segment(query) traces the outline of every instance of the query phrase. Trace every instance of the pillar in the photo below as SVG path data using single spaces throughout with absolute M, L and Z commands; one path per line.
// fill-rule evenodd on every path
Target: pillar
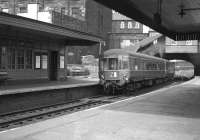
M 200 63 L 199 65 L 195 65 L 194 68 L 194 75 L 196 76 L 200 76 Z

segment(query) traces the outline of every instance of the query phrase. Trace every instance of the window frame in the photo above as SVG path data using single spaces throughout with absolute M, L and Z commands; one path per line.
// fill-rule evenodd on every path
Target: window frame
M 140 27 L 140 23 L 139 22 L 135 22 L 135 29 L 139 29 Z
M 37 69 L 35 70 L 39 69 L 44 70 L 48 70 L 49 64 L 49 56 L 48 52 L 43 52 L 42 49 L 40 53 L 39 51 L 34 52 L 34 69 Z M 40 61 L 37 62 L 41 63 L 39 65 L 41 66 L 37 68 L 36 65 L 36 56 L 40 57 Z M 47 57 L 47 61 L 45 61 L 43 60 L 43 56 L 46 56 Z M 46 67 L 42 67 L 45 65 L 42 63 L 46 62 Z
M 120 29 L 125 29 L 125 23 L 126 22 L 122 21 L 120 23 Z
M 133 28 L 133 24 L 132 26 L 133 23 L 130 21 L 128 21 L 128 29 L 132 29 Z

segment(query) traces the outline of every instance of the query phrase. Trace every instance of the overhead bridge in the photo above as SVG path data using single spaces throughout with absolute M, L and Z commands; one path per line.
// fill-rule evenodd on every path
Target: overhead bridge
M 127 0 L 123 1 L 109 0 L 94 0 L 113 9 L 133 19 L 142 23 L 163 34 L 175 40 L 199 40 L 200 38 L 200 21 L 199 14 L 200 10 L 199 1 L 197 0 L 183 0 L 179 1 L 169 0 Z

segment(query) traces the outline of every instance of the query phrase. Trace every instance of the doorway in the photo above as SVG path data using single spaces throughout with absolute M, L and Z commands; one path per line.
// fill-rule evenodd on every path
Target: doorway
M 56 80 L 57 80 L 58 76 L 58 51 L 51 51 L 49 57 L 49 80 L 53 81 Z

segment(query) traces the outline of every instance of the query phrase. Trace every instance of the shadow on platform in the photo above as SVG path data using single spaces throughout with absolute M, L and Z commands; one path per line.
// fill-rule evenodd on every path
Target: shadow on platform
M 178 86 L 160 91 L 160 92 L 151 93 L 147 95 L 134 99 L 134 98 L 124 102 L 117 103 L 111 106 L 107 106 L 102 109 L 108 110 L 125 112 L 134 113 L 154 114 L 155 115 L 174 116 L 188 118 L 200 118 L 200 93 L 200 87 L 199 84 L 195 84 L 194 83 L 190 84 Z

